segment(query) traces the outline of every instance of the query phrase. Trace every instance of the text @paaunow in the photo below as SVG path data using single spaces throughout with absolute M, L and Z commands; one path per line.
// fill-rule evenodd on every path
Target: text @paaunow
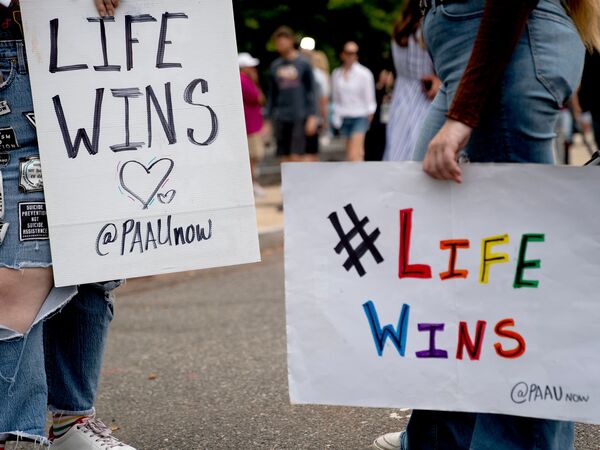
M 368 274 L 361 260 L 370 255 L 377 265 L 383 263 L 384 258 L 375 244 L 381 234 L 379 229 L 369 232 L 366 228 L 371 227 L 369 217 L 360 218 L 351 203 L 343 208 L 353 226 L 347 231 L 343 228 L 337 212 L 331 213 L 328 218 L 339 240 L 334 250 L 339 255 L 344 254 L 346 258 L 343 266 L 346 271 L 355 271 L 361 279 Z M 366 299 L 362 307 L 378 356 L 382 358 L 388 339 L 392 344 L 403 359 L 409 346 L 408 335 L 411 308 L 408 303 L 401 306 L 397 325 L 381 325 L 375 299 Z M 410 261 L 411 240 L 414 209 L 401 209 L 399 215 L 398 279 L 434 279 L 432 266 L 424 263 L 416 264 Z M 490 346 L 498 357 L 508 359 L 518 359 L 526 353 L 527 346 L 525 336 L 512 329 L 517 325 L 514 317 L 495 319 L 493 329 L 495 337 Z M 466 356 L 472 361 L 479 361 L 487 336 L 488 320 L 479 320 L 474 325 L 462 320 L 459 324 L 454 355 L 457 360 L 463 360 Z M 541 268 L 541 261 L 526 259 L 529 243 L 545 243 L 545 235 L 540 233 L 522 235 L 512 286 L 514 289 L 539 288 L 539 280 L 526 279 L 526 271 Z M 491 269 L 494 265 L 509 263 L 508 253 L 493 251 L 494 247 L 510 244 L 510 236 L 505 234 L 482 239 L 480 267 L 476 282 L 485 285 L 489 283 Z M 438 275 L 441 283 L 459 279 L 465 280 L 470 277 L 469 271 L 460 268 L 459 253 L 471 250 L 471 243 L 469 239 L 440 240 L 439 249 L 448 252 L 448 267 Z M 446 323 L 419 322 L 415 325 L 418 331 L 429 336 L 429 348 L 416 350 L 415 356 L 420 359 L 449 359 L 449 349 L 441 348 L 435 338 L 446 331 Z
M 173 225 L 171 214 L 165 218 L 160 218 L 153 221 L 139 221 L 132 219 L 127 220 L 118 225 L 114 223 L 106 224 L 100 231 L 96 240 L 96 253 L 102 257 L 112 254 L 123 256 L 127 254 L 143 254 L 148 251 L 157 250 L 161 247 L 175 247 L 195 244 L 212 239 L 213 235 L 213 223 L 210 218 L 204 226 L 197 224 L 192 224 L 185 226 Z
M 561 386 L 539 385 L 535 383 L 520 382 L 512 387 L 510 394 L 512 402 L 518 405 L 541 402 L 555 402 L 578 403 L 588 403 L 590 400 L 590 395 L 570 392 Z

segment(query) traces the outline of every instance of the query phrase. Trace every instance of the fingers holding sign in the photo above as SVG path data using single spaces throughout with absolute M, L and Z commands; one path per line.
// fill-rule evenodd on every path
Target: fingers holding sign
M 117 7 L 119 6 L 120 0 L 94 0 L 96 6 L 98 11 L 101 16 L 113 16 Z
M 423 163 L 423 170 L 432 177 L 439 180 L 452 180 L 458 183 L 462 183 L 462 172 L 457 160 L 460 150 L 465 147 L 471 135 L 472 128 L 460 122 L 449 119 L 433 139 L 430 144 Z

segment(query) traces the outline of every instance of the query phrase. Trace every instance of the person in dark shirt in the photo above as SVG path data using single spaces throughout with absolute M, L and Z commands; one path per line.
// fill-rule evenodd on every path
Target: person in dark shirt
M 415 160 L 423 160 L 423 169 L 430 176 L 440 180 L 464 181 L 458 159 L 461 153 L 474 162 L 553 163 L 554 126 L 561 107 L 574 93 L 580 81 L 585 51 L 583 40 L 589 46 L 600 46 L 600 4 L 594 0 L 424 0 L 427 11 L 424 21 L 424 37 L 443 85 L 431 107 L 421 133 L 415 154 Z M 574 424 L 567 422 L 502 415 L 414 410 L 405 432 L 383 435 L 372 444 L 376 449 L 387 450 L 472 449 L 515 450 L 572 450 L 574 440 Z
M 293 31 L 287 27 L 281 27 L 274 33 L 273 38 L 280 57 L 273 62 L 270 68 L 270 88 L 268 98 L 268 115 L 272 122 L 277 143 L 277 154 L 285 161 L 300 161 L 305 159 L 306 141 L 306 136 L 314 136 L 317 132 L 318 123 L 317 114 L 317 90 L 312 67 L 310 63 L 295 47 L 295 39 Z

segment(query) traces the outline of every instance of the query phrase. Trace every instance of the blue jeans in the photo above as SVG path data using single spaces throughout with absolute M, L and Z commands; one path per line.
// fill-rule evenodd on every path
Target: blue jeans
M 368 130 L 370 125 L 368 117 L 355 117 L 351 118 L 343 118 L 342 124 L 340 128 L 340 133 L 343 137 L 350 138 L 355 134 L 365 134 Z
M 560 107 L 575 91 L 581 79 L 585 50 L 573 23 L 566 13 L 559 0 L 541 0 L 527 23 L 527 29 L 520 40 L 503 78 L 499 95 L 494 98 L 484 114 L 481 124 L 473 133 L 466 150 L 472 162 L 496 162 L 553 163 L 552 140 L 555 136 L 555 127 Z M 432 104 L 418 141 L 414 159 L 423 160 L 429 143 L 443 124 L 470 56 L 470 52 L 479 26 L 485 0 L 471 0 L 464 2 L 450 3 L 432 8 L 425 17 L 424 36 L 434 62 L 436 72 L 442 81 L 442 88 Z
M 465 150 L 471 162 L 553 163 L 552 141 L 560 108 L 578 86 L 582 72 L 585 52 L 574 25 L 559 0 L 541 0 L 528 21 L 527 29 L 521 38 L 504 75 L 499 93 L 486 111 L 480 126 L 474 130 Z M 573 423 L 502 415 L 415 410 L 412 415 L 402 442 L 402 450 L 568 450 L 573 448 L 574 428 Z M 485 0 L 471 0 L 434 6 L 425 17 L 424 36 L 443 86 L 431 107 L 420 135 L 415 154 L 416 161 L 424 158 L 429 143 L 443 124 L 470 56 L 470 52 L 478 30 Z
M 77 294 L 60 313 L 53 316 L 44 323 L 44 346 L 46 377 L 48 388 L 48 407 L 54 413 L 88 415 L 95 413 L 93 406 L 95 401 L 109 325 L 113 317 L 113 300 L 111 289 L 115 287 L 115 283 L 80 285 Z
M 53 412 L 68 414 L 92 414 L 108 327 L 113 315 L 111 291 L 118 283 L 107 283 L 55 289 L 51 291 L 29 331 L 23 335 L 0 325 L 0 441 L 9 436 L 46 443 L 44 430 L 48 405 Z M 0 100 L 8 104 L 10 112 L 0 116 L 0 128 L 9 129 L 17 148 L 0 149 L 0 173 L 3 182 L 4 222 L 9 224 L 8 232 L 0 244 L 0 266 L 15 269 L 51 266 L 51 260 L 48 240 L 42 235 L 32 235 L 20 225 L 21 214 L 18 205 L 25 203 L 44 203 L 44 193 L 37 188 L 35 176 L 31 178 L 33 184 L 23 187 L 24 179 L 19 163 L 39 156 L 35 128 L 25 114 L 33 111 L 24 44 L 19 41 L 0 42 L 0 70 L 4 78 L 0 85 Z M 28 174 L 35 175 L 37 171 L 31 170 Z M 35 233 L 35 226 L 28 230 Z
M 45 436 L 46 415 L 48 408 L 55 413 L 85 415 L 93 413 L 108 328 L 113 316 L 113 308 L 109 285 L 79 285 L 77 295 L 60 311 L 43 322 L 37 322 L 26 335 L 6 341 L 0 341 L 0 438 L 13 437 L 47 443 Z

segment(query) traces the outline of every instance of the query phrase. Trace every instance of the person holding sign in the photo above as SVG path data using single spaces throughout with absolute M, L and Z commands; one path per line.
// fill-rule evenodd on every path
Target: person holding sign
M 427 0 L 424 27 L 424 36 L 443 86 L 430 108 L 416 151 L 415 160 L 423 160 L 424 172 L 437 179 L 463 182 L 458 156 L 462 150 L 472 162 L 553 163 L 554 126 L 561 106 L 575 92 L 580 79 L 585 54 L 582 39 L 590 47 L 600 47 L 600 5 L 594 0 L 571 1 L 549 0 L 484 0 L 452 1 Z M 567 450 L 573 448 L 574 428 L 572 423 L 511 416 L 415 410 L 405 432 L 383 435 L 374 442 L 374 448 L 389 450 L 417 450 L 422 449 Z
M 94 417 L 94 404 L 108 327 L 113 315 L 111 290 L 118 286 L 117 282 L 54 289 L 39 152 L 37 144 L 35 115 L 33 109 L 19 3 L 4 0 L 0 10 L 0 93 L 0 383 L 0 450 L 8 437 L 48 444 L 48 439 L 44 435 L 47 406 L 54 412 L 51 433 L 52 447 L 60 450 L 111 449 L 133 450 L 113 437 L 107 427 Z M 113 14 L 120 0 L 95 0 L 99 14 Z

